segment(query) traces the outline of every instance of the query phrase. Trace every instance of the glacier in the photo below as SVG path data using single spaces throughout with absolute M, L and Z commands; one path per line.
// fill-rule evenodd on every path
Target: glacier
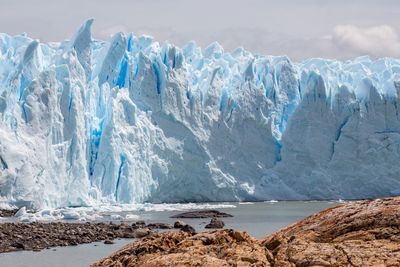
M 57 43 L 42 43 L 23 34 L 15 36 L 0 33 L 0 203 L 21 207 L 46 208 L 89 206 L 104 203 L 142 203 L 226 201 L 338 199 L 353 199 L 400 195 L 400 60 L 393 58 L 371 59 L 367 56 L 344 62 L 317 58 L 295 63 L 285 56 L 254 55 L 240 47 L 228 53 L 216 42 L 203 49 L 192 42 L 180 48 L 167 42 L 159 43 L 149 36 L 117 33 L 106 41 L 92 39 L 91 30 L 93 20 L 87 20 L 71 39 Z

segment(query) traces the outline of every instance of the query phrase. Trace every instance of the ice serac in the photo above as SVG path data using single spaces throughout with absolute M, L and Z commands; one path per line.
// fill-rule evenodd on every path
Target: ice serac
M 391 58 L 372 60 L 367 56 L 344 62 L 321 59 L 311 59 L 296 63 L 283 56 L 256 56 L 240 47 L 228 53 L 216 42 L 202 50 L 192 41 L 181 49 L 169 43 L 160 44 L 148 36 L 117 33 L 105 42 L 91 38 L 92 20 L 87 20 L 69 41 L 45 44 L 24 35 L 12 36 L 0 33 L 0 200 L 10 205 L 40 207 L 58 207 L 121 203 L 211 201 L 289 199 L 346 199 L 400 195 L 400 114 L 400 60 Z
M 77 57 L 79 61 L 85 72 L 87 79 L 89 79 L 91 75 L 91 44 L 92 40 L 91 35 L 91 26 L 94 20 L 93 19 L 89 19 L 82 25 L 73 38 L 70 43 L 72 49 L 76 50 Z

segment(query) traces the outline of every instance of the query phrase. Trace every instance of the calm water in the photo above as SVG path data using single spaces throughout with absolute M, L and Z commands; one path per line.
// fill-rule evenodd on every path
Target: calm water
M 235 216 L 231 218 L 223 218 L 227 228 L 232 228 L 246 231 L 255 237 L 260 238 L 294 222 L 314 213 L 338 204 L 334 202 L 320 201 L 307 202 L 293 201 L 287 202 L 283 201 L 273 203 L 269 202 L 249 203 L 230 203 L 237 207 L 219 209 Z M 32 252 L 28 251 L 7 253 L 0 254 L 0 266 L 11 267 L 33 266 L 48 267 L 72 267 L 87 266 L 91 263 L 108 255 L 132 241 L 133 240 L 115 240 L 116 243 L 112 245 L 105 245 L 101 242 L 81 245 L 74 247 L 59 247 L 39 252 Z M 173 223 L 176 219 L 168 218 L 172 215 L 179 213 L 179 211 L 143 211 L 134 213 L 147 223 L 154 222 L 162 222 Z M 205 224 L 209 222 L 209 219 L 185 219 L 184 221 L 192 225 L 199 231 L 204 230 Z M 126 214 L 121 213 L 122 217 Z

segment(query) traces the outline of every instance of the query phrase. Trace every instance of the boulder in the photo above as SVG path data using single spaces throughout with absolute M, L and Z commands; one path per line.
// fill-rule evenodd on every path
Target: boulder
M 175 221 L 174 226 L 175 229 L 180 229 L 186 225 L 186 223 L 182 221 L 178 220 L 179 221 Z
M 142 238 L 150 234 L 150 230 L 146 228 L 138 228 L 140 229 L 136 229 L 134 233 L 134 236 L 137 238 Z
M 210 229 L 219 229 L 224 228 L 225 225 L 223 221 L 219 219 L 215 218 L 212 218 L 209 224 L 206 225 L 205 228 Z
M 181 228 L 181 231 L 186 232 L 192 234 L 196 234 L 196 230 L 191 226 L 187 224 L 185 225 Z

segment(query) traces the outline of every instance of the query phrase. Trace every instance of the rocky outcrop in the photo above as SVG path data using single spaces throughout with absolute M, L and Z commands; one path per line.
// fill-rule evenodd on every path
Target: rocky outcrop
M 349 202 L 326 210 L 306 218 L 275 233 L 260 241 L 253 238 L 243 232 L 231 230 L 219 230 L 197 234 L 193 234 L 181 231 L 153 235 L 129 245 L 107 258 L 97 262 L 92 266 L 273 266 L 277 267 L 282 266 L 367 266 L 400 266 L 400 197 L 368 201 Z
M 257 240 L 242 232 L 231 230 L 221 230 L 219 231 L 206 232 L 193 235 L 189 233 L 181 231 L 177 232 L 169 232 L 161 234 L 156 234 L 129 245 L 105 259 L 92 265 L 94 266 L 139 266 L 143 267 L 158 266 L 218 266 L 270 266 L 266 256 L 266 250 Z
M 288 227 L 266 238 L 263 242 L 264 246 L 272 252 L 274 266 L 400 266 L 400 197 L 381 199 L 370 201 L 351 202 L 322 211 Z

